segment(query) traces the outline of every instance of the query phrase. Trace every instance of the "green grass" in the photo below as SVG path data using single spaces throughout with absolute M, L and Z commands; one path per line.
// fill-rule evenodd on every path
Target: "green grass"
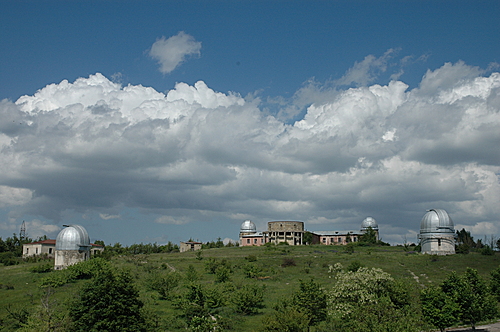
M 187 271 L 189 265 L 195 266 L 202 284 L 214 284 L 215 276 L 205 272 L 205 263 L 209 258 L 226 259 L 232 266 L 231 280 L 236 286 L 248 283 L 266 285 L 265 298 L 265 307 L 260 314 L 252 316 L 239 316 L 234 324 L 237 331 L 259 331 L 263 316 L 272 312 L 275 304 L 281 299 L 289 296 L 298 289 L 300 279 L 306 280 L 312 277 L 327 289 L 331 289 L 333 281 L 328 275 L 328 266 L 339 262 L 346 267 L 355 261 L 366 267 L 377 267 L 389 273 L 395 278 L 403 278 L 420 287 L 427 285 L 440 283 L 452 270 L 462 274 L 468 267 L 477 269 L 480 275 L 489 280 L 489 272 L 500 266 L 500 252 L 490 257 L 473 252 L 467 255 L 435 256 L 405 253 L 402 247 L 355 247 L 355 252 L 351 254 L 343 252 L 344 246 L 317 246 L 278 246 L 269 248 L 263 247 L 235 247 L 203 250 L 201 260 L 197 259 L 196 252 L 126 256 L 112 258 L 112 263 L 115 267 L 130 270 L 137 279 L 137 285 L 141 291 L 141 295 L 149 308 L 163 317 L 170 317 L 177 314 L 170 301 L 159 299 L 157 293 L 148 290 L 145 279 L 149 271 L 167 266 L 183 274 Z M 0 331 L 14 330 L 14 323 L 5 308 L 15 311 L 24 308 L 31 311 L 35 305 L 39 304 L 42 291 L 38 286 L 41 278 L 60 272 L 40 273 L 29 272 L 31 268 L 39 263 L 27 263 L 19 265 L 0 267 L 0 314 Z M 78 281 L 56 289 L 55 299 L 62 303 L 75 296 L 79 287 L 83 281 Z M 245 257 L 255 256 L 257 261 L 250 263 L 262 267 L 264 279 L 260 280 L 245 278 L 243 266 L 249 263 Z M 285 259 L 293 259 L 295 266 L 281 267 Z

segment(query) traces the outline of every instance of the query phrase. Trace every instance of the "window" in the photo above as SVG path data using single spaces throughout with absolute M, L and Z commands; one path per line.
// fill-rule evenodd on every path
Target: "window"
M 342 238 L 340 236 L 338 239 L 338 243 L 341 243 L 342 242 Z
M 250 244 L 250 239 L 247 239 L 247 244 Z
M 324 243 L 326 243 L 326 238 L 323 238 L 322 241 Z
M 26 254 L 30 253 L 29 252 L 29 248 L 26 248 Z
M 36 248 L 35 251 L 36 254 L 38 254 L 38 248 Z
M 441 246 L 441 239 L 438 239 L 438 246 Z
M 53 248 L 49 248 L 49 252 L 48 250 L 49 254 L 53 254 L 52 253 Z
M 257 244 L 257 239 L 254 239 L 254 244 Z

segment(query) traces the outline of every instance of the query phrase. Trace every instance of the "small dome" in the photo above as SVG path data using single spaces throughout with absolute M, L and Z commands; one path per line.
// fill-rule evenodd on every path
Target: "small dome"
M 66 226 L 58 235 L 56 239 L 56 250 L 87 250 L 90 246 L 90 239 L 86 229 L 79 225 L 64 225 Z
M 451 218 L 445 210 L 439 209 L 431 209 L 424 215 L 421 222 L 420 233 L 454 233 L 454 226 L 453 222 Z
M 379 229 L 378 228 L 378 225 L 376 221 L 373 217 L 366 217 L 362 222 L 361 229 L 363 230 L 368 228 L 369 227 L 370 227 L 375 230 Z
M 242 224 L 240 230 L 240 232 L 245 233 L 254 233 L 258 230 L 256 230 L 256 225 L 250 220 L 245 220 Z

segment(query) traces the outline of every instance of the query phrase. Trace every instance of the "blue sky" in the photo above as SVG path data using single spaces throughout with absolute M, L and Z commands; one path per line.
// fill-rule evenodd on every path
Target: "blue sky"
M 367 214 L 378 219 L 383 239 L 390 242 L 416 241 L 420 218 L 431 208 L 446 208 L 459 227 L 466 227 L 478 237 L 500 235 L 498 133 L 500 101 L 498 83 L 500 56 L 500 4 L 496 1 L 12 1 L 2 1 L 0 15 L 0 113 L 1 119 L 0 138 L 3 173 L 0 177 L 0 237 L 11 236 L 25 219 L 30 236 L 47 234 L 53 238 L 64 223 L 78 223 L 87 228 L 92 238 L 121 243 L 178 241 L 193 238 L 206 241 L 222 238 L 237 239 L 239 226 L 247 218 L 263 229 L 266 221 L 280 219 L 304 220 L 310 230 L 356 229 Z

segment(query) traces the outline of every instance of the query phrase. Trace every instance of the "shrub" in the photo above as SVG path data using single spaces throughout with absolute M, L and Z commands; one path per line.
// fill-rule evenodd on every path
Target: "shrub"
M 256 285 L 245 285 L 233 293 L 232 302 L 235 307 L 235 311 L 247 315 L 252 315 L 258 313 L 258 309 L 264 308 L 264 291 L 265 287 L 263 286 L 260 287 Z
M 287 267 L 296 266 L 296 263 L 294 259 L 292 258 L 284 258 L 282 263 L 281 266 L 283 267 Z

